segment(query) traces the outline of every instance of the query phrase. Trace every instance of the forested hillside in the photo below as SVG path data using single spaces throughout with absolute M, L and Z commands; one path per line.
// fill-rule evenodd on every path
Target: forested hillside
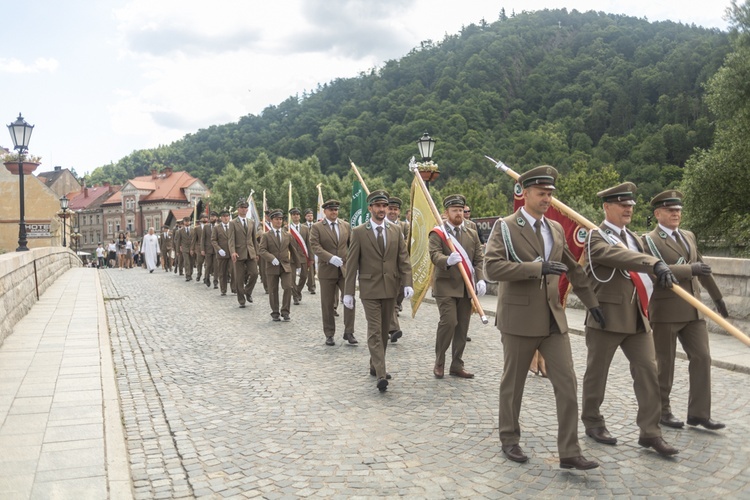
M 278 158 L 305 161 L 315 155 L 322 175 L 347 174 L 351 157 L 368 175 L 381 177 L 383 183 L 409 178 L 406 165 L 410 156 L 418 154 L 415 142 L 425 130 L 438 141 L 434 157 L 443 172 L 435 187 L 471 182 L 481 185 L 502 177 L 482 155 L 489 154 L 519 171 L 541 164 L 553 164 L 564 174 L 574 170 L 580 180 L 605 172 L 637 183 L 644 198 L 681 181 L 684 165 L 695 147 L 706 149 L 712 145 L 714 131 L 708 109 L 703 102 L 703 84 L 718 70 L 731 47 L 727 33 L 669 22 L 656 22 L 605 13 L 560 10 L 530 12 L 507 17 L 502 12 L 496 22 L 473 24 L 439 42 L 426 41 L 399 60 L 393 60 L 357 78 L 339 79 L 323 85 L 310 94 L 292 97 L 255 115 L 244 116 L 239 122 L 208 127 L 167 146 L 135 152 L 112 165 L 100 167 L 91 174 L 88 182 L 119 181 L 165 165 L 187 170 L 212 185 L 230 164 L 239 169 L 257 160 L 276 162 Z M 569 193 L 593 204 L 592 193 L 573 190 Z M 510 183 L 501 179 L 503 193 L 510 199 Z

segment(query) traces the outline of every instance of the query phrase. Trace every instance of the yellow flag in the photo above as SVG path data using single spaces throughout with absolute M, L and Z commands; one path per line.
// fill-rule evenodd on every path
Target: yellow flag
M 434 268 L 429 255 L 429 244 L 428 240 L 430 231 L 437 225 L 438 221 L 436 221 L 429 204 L 422 191 L 417 185 L 416 178 L 411 185 L 411 224 L 410 233 L 411 241 L 410 256 L 412 271 L 414 294 L 411 300 L 413 318 L 431 285 Z

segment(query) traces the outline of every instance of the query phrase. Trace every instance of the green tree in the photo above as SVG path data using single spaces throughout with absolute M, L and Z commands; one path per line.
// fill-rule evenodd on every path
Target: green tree
M 742 246 L 747 253 L 747 243 L 750 239 L 750 199 L 747 195 L 747 188 L 750 184 L 750 170 L 747 166 L 747 160 L 750 156 L 750 57 L 750 0 L 740 4 L 734 0 L 727 12 L 732 25 L 733 51 L 727 57 L 724 64 L 708 83 L 707 103 L 716 116 L 716 135 L 713 147 L 699 151 L 688 161 L 683 179 L 685 192 L 686 221 L 703 239 L 710 239 L 729 246 Z

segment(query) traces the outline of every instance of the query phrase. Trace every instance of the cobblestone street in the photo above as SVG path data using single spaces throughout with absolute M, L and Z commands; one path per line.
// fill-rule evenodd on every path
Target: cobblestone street
M 473 380 L 433 378 L 434 336 L 438 317 L 436 305 L 424 303 L 413 320 L 407 301 L 400 319 L 404 337 L 387 349 L 387 367 L 393 378 L 386 393 L 379 393 L 369 373 L 365 315 L 358 304 L 355 332 L 359 346 L 342 344 L 343 317 L 338 319 L 335 348 L 324 346 L 319 297 L 304 291 L 301 305 L 292 306 L 291 322 L 272 323 L 268 298 L 259 282 L 249 307 L 239 310 L 236 297 L 158 269 L 152 275 L 140 270 L 100 272 L 136 498 L 223 497 L 324 497 L 499 498 L 510 494 L 517 498 L 624 496 L 699 498 L 750 496 L 750 395 L 745 374 L 713 368 L 713 417 L 727 424 L 725 431 L 714 432 L 693 428 L 663 430 L 665 439 L 682 451 L 673 459 L 666 459 L 637 445 L 636 404 L 627 362 L 619 351 L 612 365 L 603 411 L 610 431 L 620 440 L 617 446 L 600 445 L 585 437 L 581 423 L 578 432 L 585 457 L 599 461 L 602 467 L 588 472 L 560 470 L 556 444 L 557 428 L 552 387 L 547 379 L 529 375 L 521 414 L 522 446 L 531 459 L 525 464 L 512 463 L 502 455 L 497 430 L 498 396 L 503 354 L 498 330 L 474 317 L 465 356 L 466 368 L 477 374 Z M 687 403 L 687 362 L 678 358 L 672 404 L 677 417 L 684 420 Z M 580 392 L 586 354 L 584 338 L 572 334 L 571 339 Z

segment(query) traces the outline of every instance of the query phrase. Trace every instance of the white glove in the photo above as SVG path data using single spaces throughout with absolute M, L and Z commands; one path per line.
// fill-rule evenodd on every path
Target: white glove
M 461 255 L 460 253 L 456 251 L 457 252 L 453 252 L 448 256 L 447 263 L 448 266 L 452 266 L 462 261 Z
M 486 293 L 486 282 L 483 280 L 479 280 L 476 284 L 475 289 L 477 296 L 484 296 Z
M 329 264 L 330 264 L 336 267 L 340 267 L 343 265 L 343 261 L 340 257 L 336 256 L 332 256 L 330 260 L 329 259 Z
M 301 272 L 301 268 L 296 268 L 296 275 L 299 276 L 300 276 Z
M 414 294 L 414 290 L 411 286 L 408 286 L 404 287 L 404 298 L 407 299 L 411 298 Z
M 276 258 L 274 258 L 271 262 L 272 265 L 274 266 L 278 266 L 279 264 L 279 260 Z
M 349 309 L 353 309 L 354 307 L 354 296 L 350 295 L 344 295 L 343 299 L 343 303 L 345 307 Z
M 219 252 L 218 252 L 221 257 L 225 257 L 226 256 L 226 252 L 222 249 L 219 249 Z

